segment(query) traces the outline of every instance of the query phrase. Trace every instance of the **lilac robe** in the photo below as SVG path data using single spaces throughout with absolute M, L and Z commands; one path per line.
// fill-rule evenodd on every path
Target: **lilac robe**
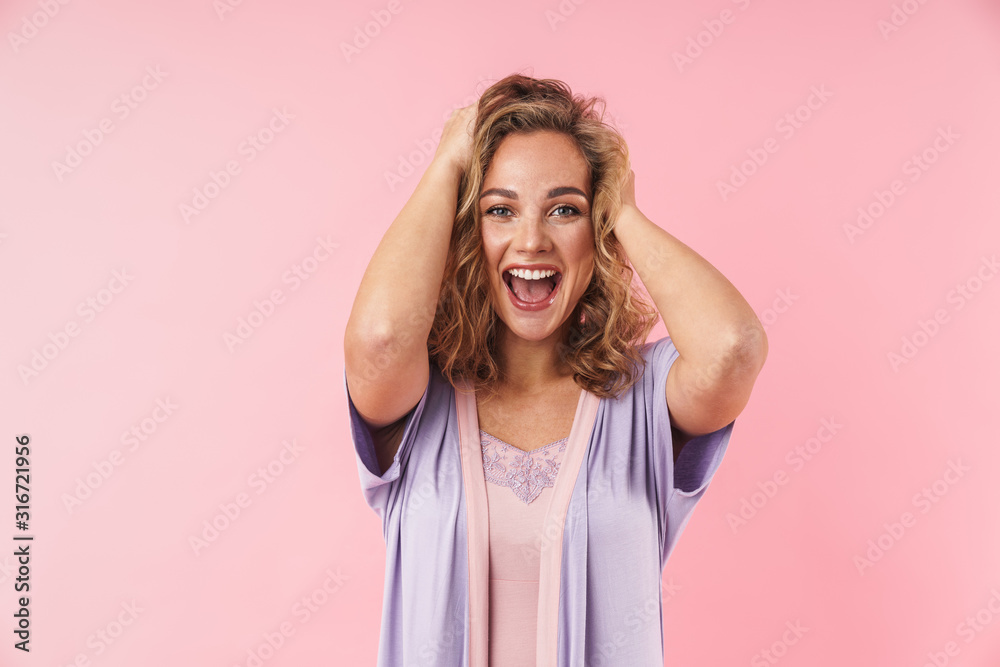
M 724 456 L 735 422 L 687 442 L 675 466 L 665 391 L 667 373 L 678 353 L 671 339 L 666 337 L 641 347 L 646 364 L 640 379 L 617 399 L 606 399 L 582 390 L 545 526 L 534 539 L 540 563 L 536 658 L 538 667 L 662 665 L 664 656 L 661 584 L 664 565 Z M 387 553 L 378 659 L 379 667 L 457 666 L 488 667 L 489 524 L 475 396 L 453 388 L 432 363 L 427 389 L 407 419 L 401 445 L 389 469 L 380 476 L 371 434 L 355 408 L 343 376 L 363 497 L 381 520 Z

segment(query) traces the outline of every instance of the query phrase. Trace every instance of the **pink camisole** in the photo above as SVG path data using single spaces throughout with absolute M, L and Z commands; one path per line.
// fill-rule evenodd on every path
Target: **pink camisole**
M 543 523 L 550 504 L 553 488 L 569 438 L 565 438 L 528 452 L 523 451 L 480 430 L 489 519 L 489 667 L 525 667 L 535 665 L 541 543 L 545 534 Z

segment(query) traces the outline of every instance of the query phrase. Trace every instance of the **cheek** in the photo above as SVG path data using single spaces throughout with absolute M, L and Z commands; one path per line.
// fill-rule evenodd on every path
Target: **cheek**
M 483 249 L 485 255 L 491 257 L 495 254 L 495 248 L 497 248 L 499 240 L 498 236 L 486 225 L 484 225 L 481 230 L 481 234 L 480 236 Z
M 501 259 L 496 241 L 492 236 L 484 231 L 481 239 L 482 247 L 482 269 L 487 275 L 488 280 L 491 285 L 495 285 L 496 281 L 495 279 L 496 269 Z
M 593 264 L 596 253 L 595 242 L 594 237 L 589 229 L 572 239 L 572 244 L 574 255 L 581 264 L 589 266 Z
M 482 248 L 484 260 L 488 270 L 493 269 L 498 265 L 503 255 L 503 251 L 507 244 L 507 240 L 504 238 L 503 234 L 492 231 L 484 227 L 481 237 Z

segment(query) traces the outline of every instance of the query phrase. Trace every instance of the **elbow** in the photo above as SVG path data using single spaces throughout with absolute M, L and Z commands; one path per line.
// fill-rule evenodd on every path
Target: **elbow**
M 345 351 L 351 350 L 356 351 L 364 350 L 371 351 L 379 351 L 391 346 L 394 338 L 391 328 L 386 321 L 376 318 L 355 318 L 353 311 L 345 328 L 344 339 Z
M 345 333 L 345 362 L 356 369 L 367 368 L 369 373 L 376 372 L 385 382 L 397 377 L 401 369 L 409 366 L 420 349 L 418 339 L 407 332 L 399 334 L 383 326 L 360 328 Z M 425 350 L 427 343 L 422 343 Z
M 755 316 L 754 319 L 733 332 L 730 338 L 728 358 L 732 360 L 732 366 L 740 371 L 753 373 L 754 377 L 762 368 L 766 360 L 768 352 L 768 343 L 766 334 L 760 322 Z
M 350 366 L 358 368 L 364 365 L 366 361 L 370 363 L 384 355 L 385 351 L 392 346 L 390 338 L 385 333 L 373 328 L 348 327 L 345 331 L 344 338 L 344 350 L 345 362 Z

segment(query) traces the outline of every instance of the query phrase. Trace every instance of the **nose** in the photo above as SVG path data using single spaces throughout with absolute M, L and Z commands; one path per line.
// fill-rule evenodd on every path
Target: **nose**
M 547 223 L 541 211 L 537 211 L 525 216 L 518 222 L 514 240 L 515 250 L 528 254 L 533 254 L 551 249 L 551 240 Z

